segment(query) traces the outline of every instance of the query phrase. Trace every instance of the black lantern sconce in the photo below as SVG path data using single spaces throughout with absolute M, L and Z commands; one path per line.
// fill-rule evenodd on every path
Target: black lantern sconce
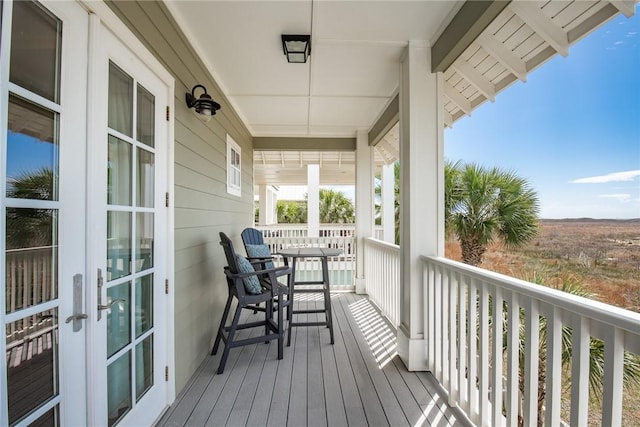
M 215 112 L 221 108 L 220 104 L 214 101 L 208 93 L 204 85 L 199 85 L 194 86 L 191 92 L 192 93 L 186 92 L 186 103 L 189 108 L 195 108 L 195 112 L 198 113 L 200 119 L 206 122 L 210 121 L 211 117 L 217 113 Z M 196 99 L 195 92 L 197 88 L 203 89 L 203 93 Z
M 306 63 L 311 51 L 311 35 L 289 35 L 281 34 L 284 53 L 287 57 L 287 61 L 290 63 Z

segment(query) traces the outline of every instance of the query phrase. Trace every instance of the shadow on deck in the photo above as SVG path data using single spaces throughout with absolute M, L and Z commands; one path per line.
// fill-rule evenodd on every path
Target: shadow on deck
M 337 293 L 332 295 L 334 318 L 335 345 L 329 345 L 329 330 L 325 327 L 296 327 L 293 331 L 291 347 L 285 347 L 284 360 L 277 360 L 277 343 L 261 344 L 232 349 L 223 375 L 215 375 L 221 352 L 206 359 L 176 400 L 156 426 L 286 426 L 437 426 L 466 425 L 464 418 L 448 406 L 431 374 L 426 372 L 408 372 L 397 354 L 395 331 L 383 318 L 367 298 L 350 293 Z M 296 308 L 323 306 L 321 300 L 313 295 L 301 294 Z M 309 314 L 307 320 L 314 321 L 316 314 Z M 261 316 L 247 311 L 245 316 Z

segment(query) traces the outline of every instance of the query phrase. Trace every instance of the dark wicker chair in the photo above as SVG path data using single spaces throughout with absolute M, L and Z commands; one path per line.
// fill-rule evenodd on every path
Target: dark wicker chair
M 217 373 L 222 375 L 231 348 L 278 339 L 278 360 L 283 358 L 284 330 L 283 308 L 288 306 L 288 299 L 284 297 L 289 293 L 288 287 L 277 282 L 276 275 L 286 274 L 290 267 L 285 266 L 269 269 L 258 269 L 252 272 L 241 273 L 238 264 L 232 242 L 222 231 L 219 238 L 228 264 L 224 270 L 228 286 L 229 294 L 211 354 L 215 356 L 222 340 L 225 346 Z M 265 314 L 264 320 L 244 323 L 240 323 L 242 309 L 255 309 L 256 305 L 261 303 L 266 303 L 266 309 L 261 309 Z M 265 327 L 265 333 L 261 336 L 238 340 L 236 336 L 238 330 L 257 327 Z M 243 279 L 254 276 L 259 279 L 261 287 L 261 294 L 250 294 L 246 292 Z M 226 326 L 227 319 L 234 298 L 237 299 L 237 304 L 231 325 Z M 277 315 L 274 320 L 274 311 Z

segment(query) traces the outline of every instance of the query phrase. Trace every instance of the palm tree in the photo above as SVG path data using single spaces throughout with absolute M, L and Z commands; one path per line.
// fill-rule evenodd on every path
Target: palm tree
M 276 206 L 277 217 L 278 223 L 307 223 L 307 206 L 306 202 L 298 201 L 278 200 Z
M 355 215 L 354 206 L 351 200 L 345 196 L 342 192 L 330 189 L 319 189 L 319 214 L 320 222 L 327 224 L 350 223 L 355 223 Z
M 475 164 L 452 163 L 448 160 L 445 165 L 445 229 L 448 235 L 455 235 L 460 242 L 463 262 L 477 267 L 481 262 L 488 245 L 497 240 L 501 240 L 507 248 L 520 246 L 537 236 L 539 204 L 538 196 L 525 179 L 517 176 L 514 172 L 504 171 L 497 168 L 487 169 Z
M 53 240 L 56 233 L 56 224 L 53 218 L 54 211 L 49 209 L 17 208 L 8 208 L 6 212 L 6 239 L 7 249 L 14 249 L 43 246 L 48 246 L 54 244 Z M 36 170 L 25 172 L 16 177 L 7 180 L 7 198 L 46 200 L 52 200 L 56 198 L 55 192 L 57 176 L 51 168 L 44 167 Z

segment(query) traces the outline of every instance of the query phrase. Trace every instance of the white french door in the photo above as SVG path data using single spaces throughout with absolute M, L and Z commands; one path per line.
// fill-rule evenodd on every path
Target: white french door
M 165 288 L 168 264 L 168 210 L 165 206 L 168 173 L 169 125 L 164 113 L 172 92 L 166 77 L 159 78 L 87 8 L 73 1 L 0 1 L 2 24 L 0 31 L 0 243 L 0 327 L 7 333 L 0 343 L 6 362 L 0 364 L 0 425 L 17 426 L 151 425 L 170 399 L 165 374 L 168 356 L 167 333 L 169 321 Z
M 90 407 L 94 409 L 93 420 L 94 424 L 151 425 L 167 404 L 168 395 L 165 374 L 167 363 L 167 296 L 165 292 L 167 257 L 167 209 L 165 202 L 167 183 L 167 156 L 168 122 L 165 117 L 169 91 L 166 85 L 110 30 L 92 16 L 91 23 L 91 37 L 95 37 L 94 74 L 88 83 L 93 89 L 94 116 L 90 119 L 90 127 L 94 129 L 89 155 L 94 173 L 90 179 L 92 219 L 90 239 L 93 243 L 91 264 L 96 284 L 96 321 L 92 325 L 92 346 L 89 350 L 91 372 L 95 373 L 92 401 Z
M 1 292 L 0 325 L 6 333 L 0 343 L 0 348 L 6 356 L 6 362 L 0 365 L 0 425 L 83 425 L 86 421 L 85 374 L 85 305 L 83 300 L 86 295 L 86 179 L 85 174 L 86 136 L 87 40 L 88 14 L 74 3 L 2 1 L 0 125 L 0 216 L 0 251 L 3 257 L 0 267 Z

